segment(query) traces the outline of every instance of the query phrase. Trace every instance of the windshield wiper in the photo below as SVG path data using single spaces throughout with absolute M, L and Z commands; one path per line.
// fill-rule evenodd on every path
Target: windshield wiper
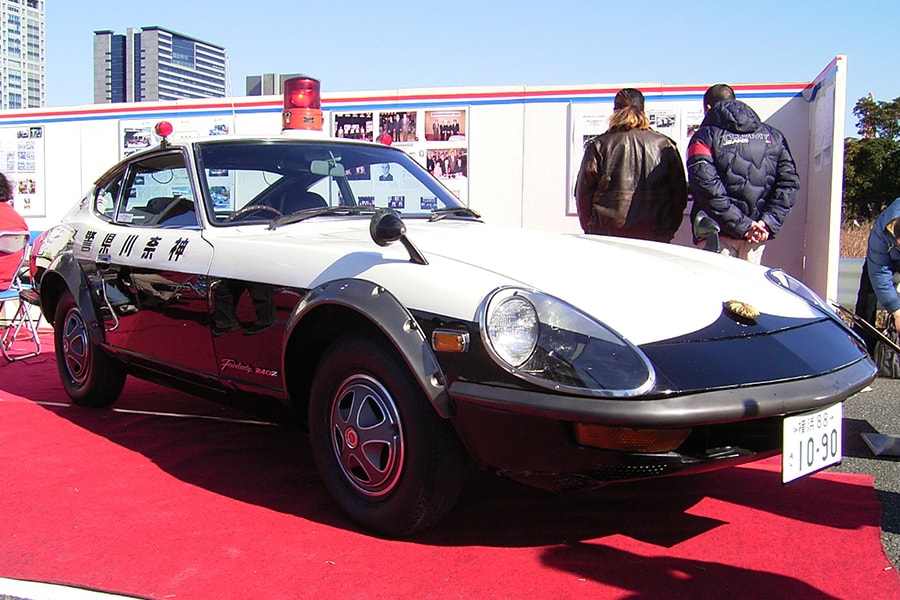
M 433 222 L 438 221 L 448 216 L 468 216 L 480 219 L 481 215 L 477 212 L 467 207 L 461 206 L 449 207 L 432 210 L 429 222 Z
M 320 216 L 337 215 L 356 215 L 374 212 L 374 208 L 366 206 L 329 206 L 310 209 L 306 209 L 295 212 L 291 214 L 276 218 L 269 222 L 268 229 L 272 230 L 284 225 L 297 223 L 307 219 Z

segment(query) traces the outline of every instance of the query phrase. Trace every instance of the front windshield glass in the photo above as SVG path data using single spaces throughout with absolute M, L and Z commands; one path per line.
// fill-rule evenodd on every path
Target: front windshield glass
M 403 151 L 388 147 L 327 141 L 285 140 L 231 140 L 200 143 L 198 153 L 198 170 L 201 176 L 208 218 L 212 224 L 225 226 L 240 223 L 267 223 L 279 217 L 325 207 L 356 207 L 363 212 L 383 207 L 393 208 L 404 217 L 430 217 L 437 211 L 461 207 L 459 200 Z

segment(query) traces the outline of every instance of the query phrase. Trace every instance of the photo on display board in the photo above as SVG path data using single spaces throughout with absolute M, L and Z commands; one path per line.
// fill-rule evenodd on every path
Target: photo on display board
M 569 125 L 568 178 L 567 189 L 573 190 L 584 154 L 586 144 L 593 138 L 606 132 L 609 127 L 609 119 L 613 112 L 612 102 L 569 104 Z M 684 152 L 691 137 L 703 121 L 704 115 L 700 101 L 690 106 L 685 106 L 681 103 L 661 100 L 653 100 L 646 103 L 646 114 L 651 128 L 667 136 L 673 140 L 685 159 Z M 566 206 L 566 215 L 571 216 L 578 215 L 573 194 L 568 196 Z
M 210 128 L 208 132 L 210 136 L 227 135 L 231 132 L 227 123 L 214 123 Z
M 690 141 L 694 133 L 698 130 L 701 125 L 705 115 L 703 110 L 685 110 L 682 115 L 684 127 L 685 144 Z
M 381 140 L 386 133 L 390 138 L 390 143 L 414 142 L 418 141 L 418 137 L 416 129 L 417 115 L 415 111 L 400 111 L 398 112 L 383 112 L 379 114 L 379 140 Z
M 424 127 L 425 129 L 425 139 L 428 141 L 459 141 L 465 139 L 467 130 L 466 123 L 466 111 L 463 109 L 455 109 L 453 110 L 446 110 L 426 111 Z
M 370 169 L 368 164 L 364 165 L 358 166 L 352 169 L 346 169 L 345 173 L 348 180 L 370 180 Z
M 661 133 L 668 134 L 665 132 L 674 130 L 676 125 L 676 112 L 671 109 L 664 109 L 660 110 L 651 110 L 647 111 L 647 115 L 651 128 Z
M 216 185 L 214 186 L 210 186 L 210 195 L 215 209 L 231 209 L 231 192 L 229 187 L 224 185 Z
M 336 113 L 333 117 L 334 137 L 367 141 L 373 141 L 373 129 L 374 118 L 372 112 L 354 112 L 352 113 Z
M 35 180 L 30 178 L 18 180 L 17 185 L 17 194 L 22 195 L 33 195 L 36 191 L 36 184 Z
M 428 149 L 426 153 L 426 169 L 435 177 L 439 179 L 451 179 L 467 177 L 467 147 L 454 147 L 450 148 L 436 148 Z
M 5 173 L 12 187 L 13 195 L 13 206 L 24 217 L 38 217 L 45 216 L 46 201 L 45 196 L 43 127 L 35 126 L 33 127 L 22 127 L 0 128 L 0 161 L 3 165 Z
M 142 128 L 125 128 L 123 136 L 123 147 L 131 150 L 149 148 L 152 142 L 150 127 L 146 127 Z
M 586 145 L 594 138 L 606 132 L 609 127 L 609 119 L 613 112 L 612 102 L 605 103 L 569 104 L 569 126 L 568 175 L 567 190 L 574 190 L 577 173 L 583 159 Z M 577 215 L 574 194 L 567 194 L 565 208 L 567 216 Z

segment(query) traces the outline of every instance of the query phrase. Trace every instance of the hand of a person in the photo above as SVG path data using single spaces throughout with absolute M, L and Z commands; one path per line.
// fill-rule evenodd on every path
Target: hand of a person
M 897 309 L 899 310 L 893 312 L 892 315 L 894 321 L 895 329 L 900 332 L 900 309 Z
M 765 222 L 761 220 L 752 223 L 750 228 L 745 235 L 746 240 L 752 243 L 761 243 L 766 241 L 769 236 L 769 232 Z
M 748 231 L 744 235 L 745 240 L 751 243 L 755 243 L 759 241 L 759 233 L 755 226 L 755 222 Z

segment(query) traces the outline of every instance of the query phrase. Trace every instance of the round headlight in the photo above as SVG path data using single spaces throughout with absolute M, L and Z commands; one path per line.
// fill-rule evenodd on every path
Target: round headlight
M 513 295 L 505 298 L 496 305 L 491 307 L 487 319 L 488 337 L 494 350 L 505 362 L 514 367 L 523 364 L 533 353 L 538 337 L 539 324 L 536 310 L 532 303 L 520 296 Z
M 564 391 L 601 397 L 634 397 L 646 393 L 655 383 L 655 372 L 649 360 L 642 351 L 612 329 L 589 315 L 559 299 L 538 291 L 511 287 L 501 287 L 488 295 L 479 309 L 478 318 L 482 340 L 489 355 L 502 368 L 513 375 L 536 385 L 560 392 Z

